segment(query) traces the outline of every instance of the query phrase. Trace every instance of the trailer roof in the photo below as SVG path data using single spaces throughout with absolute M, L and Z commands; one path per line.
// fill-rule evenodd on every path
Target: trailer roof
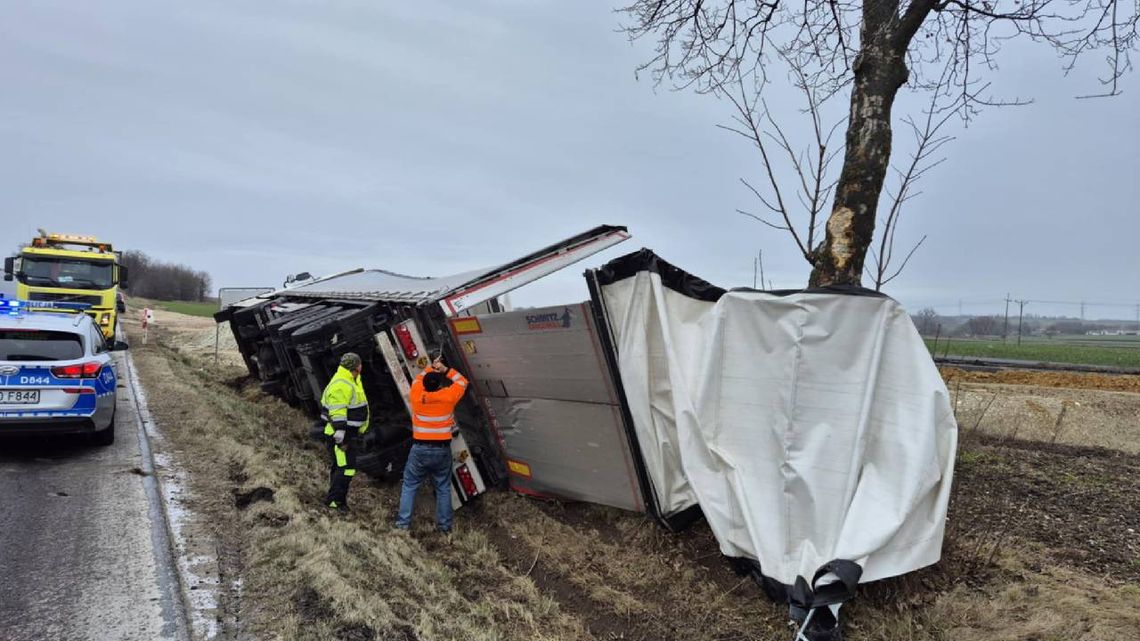
M 456 313 L 481 301 L 501 294 L 567 266 L 630 237 L 625 227 L 603 225 L 531 253 L 507 264 L 440 277 L 416 277 L 379 269 L 367 269 L 333 276 L 302 285 L 280 290 L 265 297 L 282 296 L 306 298 L 337 298 L 414 304 L 441 303 L 448 314 Z
M 477 278 L 489 270 L 476 270 L 446 277 L 415 277 L 379 269 L 365 269 L 274 292 L 278 295 L 325 298 L 329 297 L 356 298 L 389 302 L 421 303 L 438 299 L 448 292 Z

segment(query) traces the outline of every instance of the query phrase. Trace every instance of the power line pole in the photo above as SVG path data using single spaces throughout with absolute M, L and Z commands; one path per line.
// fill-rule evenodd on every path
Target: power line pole
M 1136 328 L 1139 333 L 1140 331 L 1140 304 L 1136 304 Z
M 1081 313 L 1081 320 L 1084 321 L 1085 319 L 1085 302 L 1081 301 L 1080 305 Z
M 1005 318 L 1003 328 L 1003 342 L 1006 342 L 1008 334 L 1009 312 L 1010 295 L 1008 292 L 1005 301 Z
M 1020 346 L 1021 342 L 1022 330 L 1022 323 L 1024 306 L 1030 301 L 1024 300 L 1018 300 L 1016 301 L 1019 305 L 1019 312 L 1018 335 L 1018 340 L 1017 344 Z
M 758 258 L 760 281 L 760 286 L 764 287 L 765 280 L 764 273 L 762 254 L 762 249 L 758 253 Z
M 753 289 L 757 289 L 757 260 L 758 259 L 754 258 L 754 270 L 753 285 Z

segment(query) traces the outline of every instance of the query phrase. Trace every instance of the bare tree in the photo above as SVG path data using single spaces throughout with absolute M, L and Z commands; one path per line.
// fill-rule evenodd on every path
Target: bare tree
M 910 129 L 914 138 L 915 148 L 904 169 L 894 168 L 899 182 L 893 193 L 886 187 L 890 203 L 879 237 L 879 251 L 870 246 L 873 269 L 875 291 L 881 291 L 882 287 L 899 276 L 917 250 L 927 238 L 925 234 L 915 243 L 898 264 L 894 264 L 894 254 L 896 235 L 904 205 L 922 193 L 915 191 L 916 184 L 932 169 L 943 162 L 945 157 L 934 157 L 953 137 L 939 134 L 946 124 L 960 109 L 968 107 L 968 96 L 955 96 L 951 99 L 946 98 L 947 84 L 953 64 L 944 68 L 943 74 L 931 91 L 930 103 L 924 114 L 921 127 L 910 115 L 902 120 Z
M 746 138 L 759 152 L 765 173 L 765 184 L 760 189 L 744 178 L 741 183 L 754 195 L 765 211 L 759 213 L 738 209 L 738 212 L 774 229 L 789 232 L 804 259 L 813 264 L 812 253 L 824 209 L 836 183 L 830 179 L 829 167 L 839 151 L 830 144 L 842 120 L 825 129 L 821 105 L 828 98 L 807 78 L 804 66 L 794 61 L 787 61 L 793 72 L 793 83 L 804 99 L 804 112 L 810 120 L 814 139 L 806 150 L 797 148 L 786 134 L 759 93 L 751 90 L 756 80 L 750 80 L 738 70 L 731 83 L 722 84 L 717 91 L 732 104 L 735 110 L 731 124 L 719 127 Z M 799 182 L 793 188 L 795 199 L 806 214 L 806 225 L 797 225 L 793 203 L 778 177 L 778 161 L 776 154 L 784 157 L 794 171 Z M 770 215 L 779 216 L 774 222 L 769 219 Z
M 1002 320 L 995 316 L 979 316 L 970 318 L 966 324 L 966 330 L 968 334 L 975 336 L 1001 335 Z
M 752 92 L 753 84 L 741 76 L 736 77 L 725 96 L 735 109 L 732 125 L 719 127 L 745 137 L 759 152 L 765 173 L 765 183 L 760 189 L 745 179 L 740 180 L 764 207 L 760 213 L 740 209 L 736 211 L 774 229 L 788 232 L 805 260 L 814 267 L 816 260 L 813 249 L 824 210 L 837 182 L 832 176 L 833 161 L 841 149 L 831 146 L 835 131 L 846 122 L 846 118 L 839 119 L 825 131 L 823 121 L 823 103 L 828 97 L 812 86 L 802 61 L 785 60 L 791 70 L 792 83 L 804 98 L 803 112 L 810 121 L 813 139 L 804 150 L 795 147 L 762 98 Z M 955 114 L 960 102 L 956 96 L 944 104 L 948 68 L 931 94 L 932 98 L 921 125 L 909 117 L 903 119 L 914 135 L 915 148 L 904 168 L 893 168 L 899 184 L 893 189 L 885 188 L 891 201 L 884 223 L 878 231 L 879 239 L 877 253 L 873 242 L 869 248 L 873 265 L 874 287 L 877 291 L 900 275 L 926 236 L 913 245 L 897 265 L 894 260 L 895 239 L 904 205 L 921 193 L 914 191 L 915 184 L 931 169 L 946 159 L 933 157 L 953 137 L 940 135 L 940 131 Z M 787 189 L 777 177 L 783 161 L 799 182 L 793 186 L 795 202 L 785 197 Z M 806 214 L 798 217 L 793 209 L 798 204 Z M 774 222 L 766 216 L 778 216 Z
M 927 335 L 934 332 L 939 320 L 937 311 L 932 308 L 928 307 L 919 311 L 914 320 L 916 326 L 920 334 Z
M 880 287 L 899 273 L 910 253 L 892 270 L 891 249 L 902 206 L 913 195 L 912 184 L 933 162 L 930 158 L 948 139 L 937 133 L 949 113 L 970 119 L 981 106 L 1023 103 L 992 98 L 979 74 L 993 69 L 1004 42 L 1017 36 L 1052 46 L 1063 59 L 1066 73 L 1092 51 L 1107 51 L 1107 71 L 1097 96 L 1117 95 L 1121 76 L 1131 69 L 1130 54 L 1139 42 L 1140 5 L 1108 0 L 806 0 L 801 4 L 781 4 L 779 0 L 637 0 L 623 9 L 633 20 L 624 28 L 631 38 L 655 38 L 654 55 L 641 67 L 660 81 L 729 99 L 737 111 L 732 129 L 757 144 L 766 168 L 765 191 L 748 186 L 776 221 L 748 212 L 774 227 L 788 231 L 813 269 L 808 285 L 861 284 L 867 254 L 875 238 L 876 216 L 890 165 L 893 135 L 891 117 L 895 96 L 904 85 L 931 92 L 932 100 L 923 123 L 908 122 L 918 138 L 918 147 L 893 194 L 875 260 L 875 284 Z M 809 97 L 807 111 L 816 129 L 812 155 L 796 152 L 769 113 L 761 96 L 773 68 L 789 68 L 792 83 Z M 825 177 L 831 136 L 818 123 L 819 106 L 846 89 L 850 92 L 842 168 L 834 184 Z M 798 190 L 808 223 L 797 228 L 771 162 L 779 149 L 800 161 L 791 163 L 802 179 Z M 831 198 L 826 224 L 820 224 L 822 204 Z
M 211 292 L 211 277 L 207 272 L 194 270 L 186 266 L 167 263 L 156 260 L 141 251 L 129 250 L 121 254 L 120 263 L 129 269 L 131 276 L 131 293 L 137 296 L 162 300 L 175 300 L 198 301 L 205 300 Z

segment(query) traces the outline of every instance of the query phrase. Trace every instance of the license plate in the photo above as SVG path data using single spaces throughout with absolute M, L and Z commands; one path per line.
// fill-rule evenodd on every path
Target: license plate
M 38 404 L 40 400 L 40 390 L 0 390 L 0 404 Z

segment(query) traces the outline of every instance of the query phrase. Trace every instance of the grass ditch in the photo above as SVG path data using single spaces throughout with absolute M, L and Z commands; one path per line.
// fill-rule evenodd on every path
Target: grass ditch
M 420 532 L 414 538 L 394 535 L 389 524 L 398 498 L 393 487 L 375 487 L 362 478 L 354 484 L 352 498 L 361 508 L 346 519 L 329 513 L 318 503 L 328 476 L 323 451 L 305 437 L 307 421 L 290 407 L 246 387 L 219 382 L 242 372 L 209 369 L 164 345 L 160 339 L 134 348 L 134 359 L 147 391 L 151 411 L 178 459 L 191 475 L 191 489 L 198 498 L 191 508 L 210 512 L 218 526 L 219 547 L 228 549 L 223 555 L 240 559 L 244 588 L 238 626 L 251 638 L 326 641 L 349 639 L 553 639 L 586 638 L 577 620 L 565 614 L 531 582 L 506 570 L 482 531 L 463 527 L 445 543 Z M 470 599 L 457 588 L 463 583 L 495 586 L 494 599 Z M 272 500 L 253 501 L 240 510 L 233 498 L 258 488 L 272 489 Z
M 178 335 L 159 326 L 147 347 L 135 340 L 134 357 L 154 415 L 175 456 L 190 475 L 194 509 L 211 513 L 226 569 L 243 577 L 243 592 L 228 608 L 237 614 L 230 638 L 298 640 L 572 639 L 717 640 L 790 638 L 784 607 L 766 601 L 756 586 L 729 571 L 706 524 L 672 536 L 643 516 L 592 505 L 536 501 L 507 493 L 494 493 L 458 512 L 456 533 L 448 540 L 430 533 L 430 502 L 422 500 L 413 535 L 401 536 L 391 530 L 399 488 L 358 479 L 352 489 L 353 515 L 341 519 L 318 506 L 328 474 L 323 451 L 306 437 L 308 419 L 244 379 L 244 369 L 213 366 L 211 360 L 179 349 Z M 980 438 L 963 440 L 943 562 L 929 569 L 864 586 L 849 607 L 848 640 L 1078 639 L 1086 641 L 1131 638 L 1140 627 L 1140 590 L 1127 569 L 1130 559 L 1120 556 L 1105 579 L 1102 560 L 1074 543 L 1089 532 L 1073 528 L 1081 518 L 1091 522 L 1094 540 L 1126 530 L 1137 457 Z M 1075 505 L 1055 500 L 1069 492 L 1104 486 L 1116 489 L 1089 510 L 1042 526 L 1041 516 L 1058 517 Z M 1009 508 L 1028 502 L 1057 508 L 1043 513 Z M 1130 485 L 1117 482 L 1123 473 L 1131 473 Z M 1056 540 L 1039 533 L 1058 531 Z

